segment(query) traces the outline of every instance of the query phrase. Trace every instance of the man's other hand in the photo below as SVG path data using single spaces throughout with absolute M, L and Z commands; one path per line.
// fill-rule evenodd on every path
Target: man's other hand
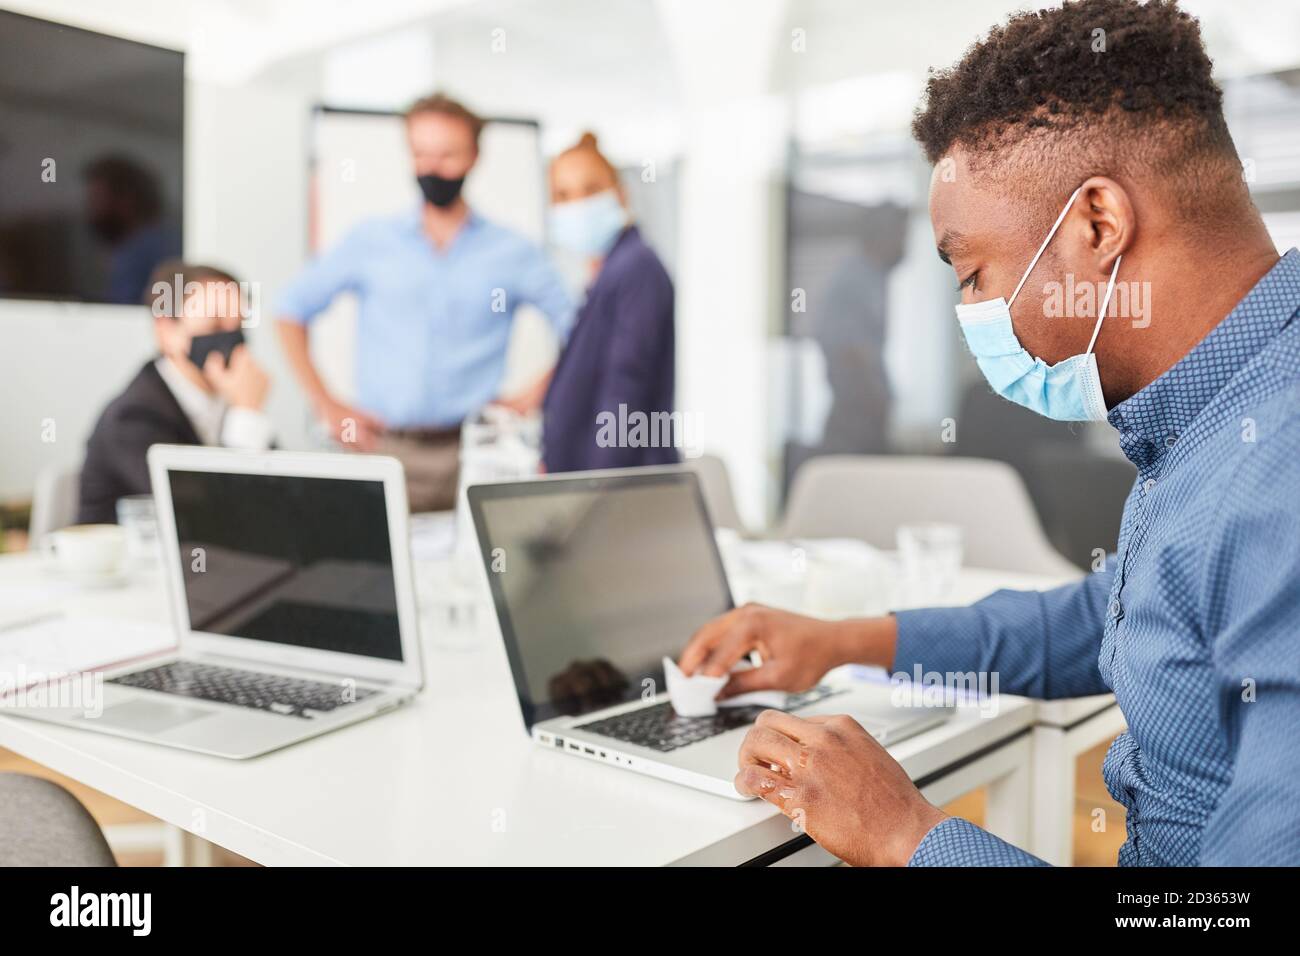
M 219 352 L 210 352 L 201 371 L 220 397 L 231 407 L 260 411 L 264 405 L 270 386 L 269 376 L 254 359 L 246 345 L 240 344 L 232 350 L 228 365 Z
M 326 397 L 316 403 L 316 413 L 318 418 L 326 424 L 332 438 L 336 441 L 355 450 L 365 452 L 373 449 L 384 430 L 384 424 L 376 417 L 332 398 Z
M 741 745 L 735 786 L 739 793 L 760 797 L 776 806 L 827 851 L 854 866 L 906 865 L 923 837 L 946 816 L 922 797 L 900 765 L 851 717 L 842 715 L 801 718 L 779 711 L 763 711 Z
M 492 403 L 521 416 L 528 416 L 540 410 L 542 406 L 553 375 L 553 371 L 549 371 L 518 392 L 508 396 L 500 396 Z

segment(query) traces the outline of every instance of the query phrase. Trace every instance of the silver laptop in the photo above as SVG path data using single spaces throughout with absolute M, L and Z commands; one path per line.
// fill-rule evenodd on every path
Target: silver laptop
M 734 606 L 696 475 L 681 469 L 640 469 L 469 487 L 468 498 L 525 725 L 536 744 L 741 800 L 733 785 L 739 744 L 761 707 L 720 708 L 715 716 L 686 718 L 675 714 L 664 691 L 663 656 L 675 659 L 699 626 Z M 802 715 L 844 713 L 852 715 L 881 742 L 889 745 L 947 720 L 952 707 L 895 707 L 889 687 L 851 682 L 786 697 L 783 709 Z
M 374 456 L 277 452 L 257 453 L 197 447 L 153 446 L 148 454 L 162 549 L 162 570 L 179 647 L 173 652 L 105 672 L 100 708 L 17 710 L 21 715 L 232 758 L 250 758 L 391 710 L 411 698 L 423 684 L 407 525 L 408 511 L 403 472 L 397 460 Z

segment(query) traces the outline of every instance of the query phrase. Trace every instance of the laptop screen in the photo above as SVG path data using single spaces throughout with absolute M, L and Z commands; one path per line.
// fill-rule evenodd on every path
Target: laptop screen
M 403 660 L 383 481 L 168 470 L 191 630 L 393 661 Z
M 694 474 L 677 472 L 478 486 L 469 492 L 481 547 L 527 725 L 561 715 L 579 715 L 665 690 L 661 657 L 676 657 L 698 627 L 732 607 L 730 593 Z

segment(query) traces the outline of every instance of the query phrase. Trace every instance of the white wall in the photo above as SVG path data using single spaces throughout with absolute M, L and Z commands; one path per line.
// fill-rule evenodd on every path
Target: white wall
M 274 305 L 282 288 L 301 266 L 307 253 L 307 161 L 310 99 L 298 93 L 252 86 L 235 87 L 191 83 L 187 100 L 186 259 L 220 265 L 245 281 L 256 282 L 260 291 L 261 311 L 256 327 L 244 329 L 257 359 L 267 367 L 274 383 L 267 409 L 277 428 L 277 443 L 284 447 L 302 447 L 307 441 L 308 409 L 283 360 L 274 329 Z
M 677 372 L 679 409 L 697 418 L 702 450 L 719 455 L 727 464 L 742 519 L 760 527 L 770 515 L 775 463 L 767 460 L 769 330 L 780 291 L 781 268 L 774 248 L 782 228 L 780 189 L 788 122 L 782 101 L 768 94 L 775 32 L 784 19 L 785 0 L 757 0 L 742 7 L 703 5 L 686 0 L 661 0 L 659 6 L 685 94 L 683 171 L 679 215 L 679 280 L 677 286 Z
M 57 303 L 25 303 L 0 301 L 0 381 L 4 397 L 0 404 L 0 498 L 21 498 L 29 494 L 38 470 L 47 464 L 67 465 L 78 461 L 101 397 L 123 386 L 152 352 L 152 321 L 144 307 L 66 305 Z

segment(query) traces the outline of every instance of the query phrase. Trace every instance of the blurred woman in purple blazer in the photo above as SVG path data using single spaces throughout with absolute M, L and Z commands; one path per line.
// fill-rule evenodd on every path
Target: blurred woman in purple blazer
M 660 464 L 679 461 L 675 445 L 682 439 L 668 428 L 673 407 L 675 358 L 673 285 L 667 273 L 632 221 L 616 170 L 599 151 L 595 136 L 586 132 L 576 145 L 557 156 L 550 167 L 550 230 L 553 243 L 589 258 L 592 278 L 572 332 L 557 363 L 543 405 L 542 460 L 547 473 Z

